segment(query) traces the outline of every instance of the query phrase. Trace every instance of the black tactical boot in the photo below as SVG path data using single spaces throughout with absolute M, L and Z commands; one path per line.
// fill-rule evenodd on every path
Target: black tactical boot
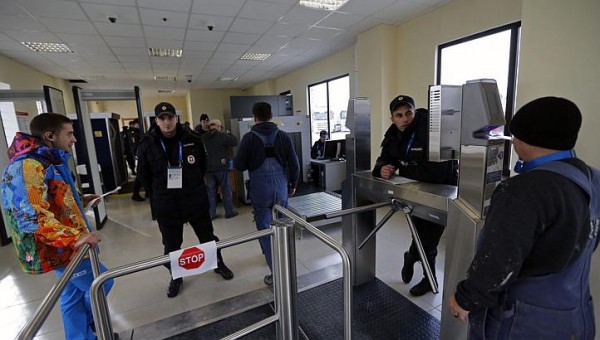
M 168 298 L 172 298 L 178 295 L 179 292 L 181 288 L 183 282 L 182 278 L 177 278 L 179 279 L 171 280 L 169 285 L 167 294 Z

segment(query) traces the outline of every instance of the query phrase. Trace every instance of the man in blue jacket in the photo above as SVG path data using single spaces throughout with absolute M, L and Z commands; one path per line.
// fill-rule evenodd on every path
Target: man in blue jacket
M 287 196 L 293 196 L 296 190 L 300 172 L 299 162 L 290 137 L 284 132 L 278 129 L 277 125 L 271 121 L 272 113 L 270 104 L 263 102 L 254 104 L 252 111 L 255 123 L 250 132 L 244 135 L 234 160 L 234 164 L 237 170 L 242 171 L 249 170 L 250 180 L 250 197 L 257 229 L 261 230 L 269 228 L 272 217 L 272 209 L 274 205 L 287 206 Z M 259 241 L 268 265 L 272 272 L 271 244 L 269 237 L 263 237 Z M 272 273 L 264 277 L 265 284 L 272 286 Z

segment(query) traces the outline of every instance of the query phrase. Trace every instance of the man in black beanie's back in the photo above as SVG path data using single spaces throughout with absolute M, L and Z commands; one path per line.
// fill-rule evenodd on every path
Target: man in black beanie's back
M 517 112 L 510 125 L 515 150 L 519 157 L 515 170 L 519 175 L 502 182 L 493 192 L 490 208 L 479 240 L 477 252 L 468 271 L 466 280 L 459 282 L 455 295 L 450 298 L 449 306 L 454 316 L 464 321 L 469 317 L 469 339 L 593 339 L 595 334 L 593 309 L 589 286 L 589 275 L 592 253 L 597 246 L 600 223 L 600 172 L 589 167 L 575 156 L 574 148 L 582 121 L 581 113 L 574 103 L 564 98 L 543 97 L 526 104 Z

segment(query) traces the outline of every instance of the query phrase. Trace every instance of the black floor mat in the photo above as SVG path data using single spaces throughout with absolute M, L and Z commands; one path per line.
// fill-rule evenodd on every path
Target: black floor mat
M 354 288 L 352 331 L 352 339 L 358 340 L 363 339 L 413 339 L 418 340 L 439 339 L 440 325 L 439 321 L 378 279 L 368 283 Z M 298 315 L 300 330 L 300 338 L 304 339 L 303 333 L 311 340 L 320 340 L 343 339 L 343 318 L 342 279 L 338 279 L 300 293 L 298 299 Z M 265 305 L 185 333 L 169 338 L 178 340 L 189 339 L 217 339 L 231 334 L 239 330 L 274 314 L 269 305 Z M 243 338 L 259 340 L 275 339 L 275 325 L 272 324 Z
M 440 326 L 439 321 L 378 279 L 376 279 L 368 283 L 354 288 L 353 302 L 352 339 L 415 339 L 422 340 L 439 338 Z M 343 339 L 343 281 L 339 279 L 306 291 L 300 294 L 298 298 L 298 313 L 301 327 L 310 340 L 327 339 Z
M 173 340 L 196 339 L 220 339 L 266 318 L 275 314 L 270 305 L 264 305 L 222 320 L 169 338 Z M 275 339 L 276 332 L 274 323 L 273 323 L 244 337 L 243 339 L 264 340 L 270 340 Z

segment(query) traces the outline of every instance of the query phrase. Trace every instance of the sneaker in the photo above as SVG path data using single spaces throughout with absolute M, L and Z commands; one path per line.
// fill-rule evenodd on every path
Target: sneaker
M 183 282 L 182 278 L 177 278 L 179 279 L 171 280 L 168 288 L 167 297 L 170 298 L 176 297 L 178 295 L 181 288 Z
M 273 285 L 273 281 L 272 274 L 270 274 L 265 276 L 263 282 L 264 280 L 265 285 L 266 285 L 270 287 L 274 286 Z
M 144 198 L 138 194 L 133 194 L 135 195 L 132 195 L 131 199 L 135 201 L 145 201 L 145 198 Z
M 426 294 L 427 293 L 432 291 L 431 285 L 430 284 L 427 278 L 423 278 L 418 284 L 412 287 L 409 291 L 411 295 L 416 296 L 421 296 Z
M 239 213 L 237 211 L 233 211 L 231 215 L 227 215 L 226 214 L 225 219 L 227 219 L 237 216 Z
M 222 276 L 224 280 L 229 280 L 233 279 L 234 275 L 232 271 L 223 263 L 224 264 L 218 265 L 220 266 L 215 269 L 214 268 L 214 272 Z

